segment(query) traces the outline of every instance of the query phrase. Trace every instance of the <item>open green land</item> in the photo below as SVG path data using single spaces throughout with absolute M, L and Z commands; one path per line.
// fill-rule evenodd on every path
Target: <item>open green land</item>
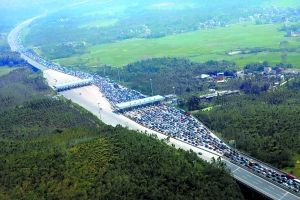
M 1 66 L 0 67 L 0 77 L 5 75 L 16 69 L 16 68 Z
M 204 30 L 175 35 L 154 39 L 131 39 L 108 44 L 90 46 L 88 53 L 81 55 L 74 55 L 70 57 L 54 60 L 65 66 L 81 65 L 90 66 L 96 66 L 100 64 L 107 64 L 115 66 L 122 66 L 132 62 L 147 58 L 168 56 L 173 57 L 186 57 L 194 61 L 202 62 L 209 60 L 228 60 L 237 62 L 238 65 L 242 66 L 250 62 L 255 62 L 268 61 L 273 64 L 281 62 L 280 42 L 285 41 L 289 42 L 288 47 L 296 47 L 296 49 L 300 46 L 300 39 L 296 37 L 293 38 L 285 37 L 285 33 L 278 30 L 282 25 L 280 24 L 257 25 L 251 24 L 235 24 L 228 27 Z M 272 51 L 266 51 L 259 53 L 228 55 L 228 52 L 246 48 L 265 48 L 272 49 Z M 287 55 L 286 62 L 293 64 L 296 67 L 300 67 L 299 50 L 294 50 Z
M 4 47 L 8 45 L 7 44 L 5 40 L 6 39 L 0 38 L 0 47 Z
M 295 165 L 293 166 L 295 167 L 288 167 L 283 170 L 289 173 L 291 173 L 298 177 L 300 177 L 300 155 L 296 155 L 294 158 Z
M 269 7 L 271 3 L 273 6 L 285 8 L 286 7 L 295 7 L 299 6 L 299 1 L 297 0 L 271 0 L 270 2 L 266 2 L 262 3 L 262 7 Z

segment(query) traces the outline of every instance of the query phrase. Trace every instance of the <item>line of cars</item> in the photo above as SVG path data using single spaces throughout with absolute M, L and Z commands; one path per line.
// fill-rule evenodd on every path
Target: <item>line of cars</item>
M 196 147 L 206 148 L 228 158 L 232 162 L 247 169 L 252 172 L 258 174 L 266 179 L 294 192 L 299 194 L 300 186 L 300 181 L 293 176 L 267 166 L 259 161 L 255 161 L 246 155 L 242 154 L 226 145 L 220 140 L 212 136 L 214 134 L 193 117 L 177 109 L 159 104 L 157 105 L 153 105 L 136 108 L 124 113 L 125 116 L 148 128 L 155 130 L 164 134 L 185 142 Z
M 213 151 L 221 155 L 222 155 L 223 150 L 229 148 L 226 144 L 224 144 L 221 140 L 214 136 L 212 132 L 207 129 L 204 125 L 189 114 L 181 110 L 160 103 L 152 105 L 142 106 L 126 111 L 123 114 L 127 117 L 146 127 L 182 141 L 191 145 L 198 147 L 207 148 L 205 149 Z
M 257 174 L 270 181 L 280 185 L 281 186 L 294 192 L 299 194 L 300 188 L 300 180 L 299 180 L 294 176 L 290 174 L 285 173 L 270 167 L 264 164 L 250 158 L 242 154 L 235 150 L 230 149 L 224 152 L 224 156 L 230 160 L 232 162 Z
M 91 74 L 78 71 L 74 71 L 64 67 L 55 64 L 44 59 L 35 53 L 34 51 L 23 48 L 21 45 L 17 45 L 21 48 L 20 51 L 25 55 L 39 63 L 48 68 L 68 74 L 74 76 L 84 79 L 93 79 L 94 84 L 98 86 L 100 88 L 101 92 L 105 94 L 105 97 L 112 103 L 113 107 L 115 104 L 130 101 L 145 98 L 146 96 L 137 91 L 129 89 L 118 84 L 112 81 L 108 78 L 104 78 L 96 74 Z
M 101 91 L 114 107 L 116 104 L 145 98 L 146 96 L 137 91 L 129 89 L 114 82 L 107 78 L 103 78 L 98 75 L 92 75 L 95 84 L 99 87 Z

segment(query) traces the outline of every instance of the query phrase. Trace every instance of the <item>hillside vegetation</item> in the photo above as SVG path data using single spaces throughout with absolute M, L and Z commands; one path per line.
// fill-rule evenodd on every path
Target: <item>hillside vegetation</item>
M 103 124 L 92 115 L 74 104 L 59 97 L 54 97 L 49 89 L 42 80 L 41 75 L 25 70 L 16 70 L 0 78 L 0 90 L 8 93 L 0 93 L 3 99 L 8 98 L 12 101 L 0 101 L 0 199 L 151 199 L 224 199 L 224 195 L 229 199 L 243 199 L 239 189 L 233 178 L 218 163 L 209 164 L 198 158 L 196 154 L 174 149 L 163 142 L 149 136 L 119 127 L 114 128 Z M 19 92 L 21 87 L 24 92 Z
M 299 104 L 300 106 L 299 78 L 294 79 L 285 74 L 286 80 L 291 79 L 288 83 L 274 90 L 270 84 L 275 81 L 260 74 L 243 79 L 241 78 L 228 78 L 225 83 L 219 84 L 214 81 L 199 78 L 201 74 L 216 74 L 221 71 L 230 76 L 233 76 L 236 66 L 234 63 L 223 61 L 221 62 L 211 61 L 204 63 L 199 63 L 191 62 L 185 59 L 167 58 L 156 58 L 129 64 L 121 69 L 117 69 L 112 67 L 106 67 L 102 70 L 96 69 L 93 71 L 103 76 L 107 75 L 118 82 L 120 76 L 120 82 L 131 88 L 141 91 L 146 94 L 151 95 L 150 78 L 152 82 L 154 94 L 164 95 L 177 93 L 178 101 L 178 106 L 188 111 L 192 111 L 199 120 L 206 124 L 226 141 L 235 140 L 237 148 L 246 152 L 257 158 L 269 163 L 279 168 L 283 168 L 300 177 L 299 165 L 300 161 L 299 157 L 300 153 L 299 144 L 300 140 L 299 133 L 300 115 Z M 240 90 L 240 95 L 220 97 L 210 100 L 204 100 L 199 98 L 200 95 L 207 94 L 210 88 L 218 90 Z M 256 73 L 259 68 L 263 70 L 265 66 L 271 66 L 267 63 L 253 63 L 245 67 L 245 71 L 251 71 Z M 208 111 L 196 111 L 206 107 Z
M 279 168 L 289 167 L 288 171 L 300 177 L 299 165 L 300 145 L 300 136 L 299 132 L 300 128 L 300 79 L 292 80 L 285 86 L 273 91 L 264 92 L 258 95 L 252 94 L 225 98 L 221 98 L 216 102 L 220 105 L 207 112 L 199 112 L 194 115 L 211 128 L 221 134 L 224 139 L 236 141 L 236 147 L 250 154 L 255 157 L 271 164 Z
M 29 73 L 26 69 L 16 70 L 12 72 L 8 75 L 2 76 L 0 80 L 0 110 L 1 112 L 14 107 L 23 103 L 30 100 L 43 98 L 43 96 L 51 93 L 48 88 L 44 83 L 44 81 L 41 75 Z
M 174 94 L 174 88 L 177 95 L 183 95 L 202 92 L 206 90 L 210 87 L 218 87 L 215 83 L 206 81 L 199 78 L 201 74 L 214 73 L 221 71 L 232 74 L 236 71 L 237 66 L 235 63 L 224 61 L 216 62 L 218 61 L 210 61 L 203 63 L 192 62 L 186 59 L 168 58 L 155 58 L 133 63 L 121 68 L 107 67 L 91 69 L 90 71 L 95 72 L 102 76 L 108 76 L 113 79 L 120 82 L 125 85 L 133 89 L 140 91 L 145 94 L 151 95 L 150 79 L 153 79 L 153 90 L 155 94 L 163 95 Z
M 7 74 L 15 69 L 16 68 L 13 68 L 1 66 L 0 69 L 0 76 L 6 75 Z

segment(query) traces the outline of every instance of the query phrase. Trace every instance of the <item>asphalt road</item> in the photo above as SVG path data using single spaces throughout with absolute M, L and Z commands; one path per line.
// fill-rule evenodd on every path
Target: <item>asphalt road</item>
M 235 178 L 239 181 L 245 184 L 259 192 L 273 199 L 284 200 L 299 200 L 300 198 L 300 197 L 297 196 L 272 183 L 252 173 L 247 170 L 236 165 L 226 160 L 224 160 L 227 166 L 230 170 L 234 178 Z

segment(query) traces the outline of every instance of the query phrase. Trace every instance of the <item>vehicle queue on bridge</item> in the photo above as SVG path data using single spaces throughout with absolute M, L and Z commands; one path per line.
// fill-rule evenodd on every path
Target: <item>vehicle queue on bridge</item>
M 134 121 L 146 127 L 164 134 L 171 137 L 187 143 L 193 146 L 215 152 L 217 154 L 222 156 L 241 167 L 245 168 L 252 172 L 264 177 L 265 179 L 291 191 L 299 195 L 300 181 L 295 177 L 268 166 L 258 161 L 254 161 L 247 156 L 230 147 L 214 136 L 214 134 L 200 122 L 188 113 L 173 107 L 168 106 L 161 102 L 153 104 L 135 107 L 124 112 L 123 114 Z M 78 71 L 74 71 L 49 62 L 37 55 L 34 51 L 23 48 L 19 43 L 18 46 L 23 54 L 51 69 L 84 79 L 93 79 L 94 84 L 99 87 L 101 91 L 110 102 L 113 108 L 116 104 L 145 98 L 146 96 L 137 91 L 124 87 L 113 81 L 95 74 L 91 74 Z

